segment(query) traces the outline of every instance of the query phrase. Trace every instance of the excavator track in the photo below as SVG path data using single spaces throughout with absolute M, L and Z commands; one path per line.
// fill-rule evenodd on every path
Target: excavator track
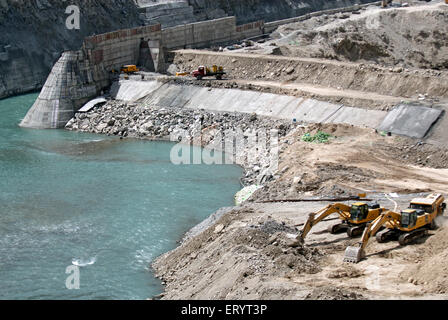
M 361 225 L 363 226 L 352 226 L 347 229 L 347 235 L 351 238 L 361 236 L 365 228 L 365 225 Z
M 348 224 L 344 223 L 338 223 L 340 224 L 336 224 L 329 227 L 328 230 L 331 234 L 335 234 L 340 233 L 345 231 L 349 228 Z
M 427 229 L 419 229 L 411 232 L 405 233 L 401 235 L 400 236 L 398 240 L 400 245 L 404 246 L 409 244 L 417 239 L 427 235 L 428 231 Z
M 376 234 L 376 236 L 375 236 L 378 243 L 382 243 L 387 242 L 387 241 L 392 239 L 395 235 L 395 233 L 393 230 L 389 230 L 388 229 L 381 231 Z

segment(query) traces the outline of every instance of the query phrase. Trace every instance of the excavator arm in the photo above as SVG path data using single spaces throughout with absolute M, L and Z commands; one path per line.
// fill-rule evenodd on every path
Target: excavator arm
M 334 213 L 338 213 L 341 219 L 345 220 L 349 219 L 350 215 L 350 207 L 344 204 L 340 203 L 334 203 L 336 204 L 331 204 L 322 209 L 317 212 L 310 214 L 308 219 L 303 228 L 300 232 L 297 238 L 303 241 L 312 228 L 317 224 L 330 215 Z
M 368 243 L 370 238 L 376 234 L 380 229 L 383 226 L 388 222 L 395 224 L 399 223 L 400 219 L 400 215 L 392 211 L 385 211 L 378 216 L 372 223 L 369 223 L 364 231 L 361 239 L 358 246 L 350 246 L 346 249 L 344 258 L 344 262 L 357 263 L 365 257 L 365 249 Z

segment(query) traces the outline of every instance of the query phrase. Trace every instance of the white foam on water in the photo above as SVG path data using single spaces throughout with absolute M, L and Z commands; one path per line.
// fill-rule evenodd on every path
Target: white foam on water
M 85 259 L 74 259 L 72 260 L 72 264 L 76 266 L 81 267 L 89 266 L 95 264 L 96 260 L 96 257 L 91 257 L 93 258 Z

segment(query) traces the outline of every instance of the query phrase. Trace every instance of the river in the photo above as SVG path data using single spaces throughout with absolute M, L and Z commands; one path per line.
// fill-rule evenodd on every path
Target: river
M 225 165 L 173 165 L 169 157 L 173 143 L 134 140 L 57 130 L 38 130 L 19 128 L 18 124 L 37 97 L 37 94 L 28 94 L 0 101 L 0 299 L 145 299 L 164 291 L 160 281 L 153 276 L 149 265 L 156 257 L 176 247 L 178 241 L 187 230 L 221 207 L 233 205 L 233 195 L 240 189 L 239 178 L 242 174 L 241 167 Z

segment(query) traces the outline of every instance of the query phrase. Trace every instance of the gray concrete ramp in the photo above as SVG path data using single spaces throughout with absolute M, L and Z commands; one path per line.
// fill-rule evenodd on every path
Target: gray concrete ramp
M 261 115 L 290 120 L 295 119 L 299 122 L 310 123 L 326 123 L 345 124 L 376 129 L 415 138 L 423 138 L 442 113 L 439 109 L 425 107 L 420 105 L 399 105 L 390 112 L 357 108 L 310 99 L 275 94 L 234 89 L 218 89 L 188 85 L 183 86 L 155 81 L 148 81 L 142 82 L 127 80 L 123 80 L 118 84 L 113 85 L 114 96 L 118 100 L 144 102 L 147 106 L 151 105 L 168 108 L 172 107 L 196 109 L 205 109 L 210 111 L 255 113 Z
M 293 117 L 300 121 L 311 123 L 324 123 L 328 121 L 342 106 L 333 104 L 312 99 L 308 99 L 299 104 Z
M 394 134 L 403 135 L 415 138 L 424 138 L 432 126 L 438 120 L 442 113 L 442 110 L 430 108 L 420 105 L 410 105 L 400 104 L 390 111 L 378 128 L 379 131 L 383 131 L 390 132 Z
M 326 121 L 329 122 L 339 124 L 347 124 L 366 127 L 375 128 L 379 126 L 385 118 L 388 112 L 376 110 L 369 110 L 351 107 L 343 106 L 334 114 Z

